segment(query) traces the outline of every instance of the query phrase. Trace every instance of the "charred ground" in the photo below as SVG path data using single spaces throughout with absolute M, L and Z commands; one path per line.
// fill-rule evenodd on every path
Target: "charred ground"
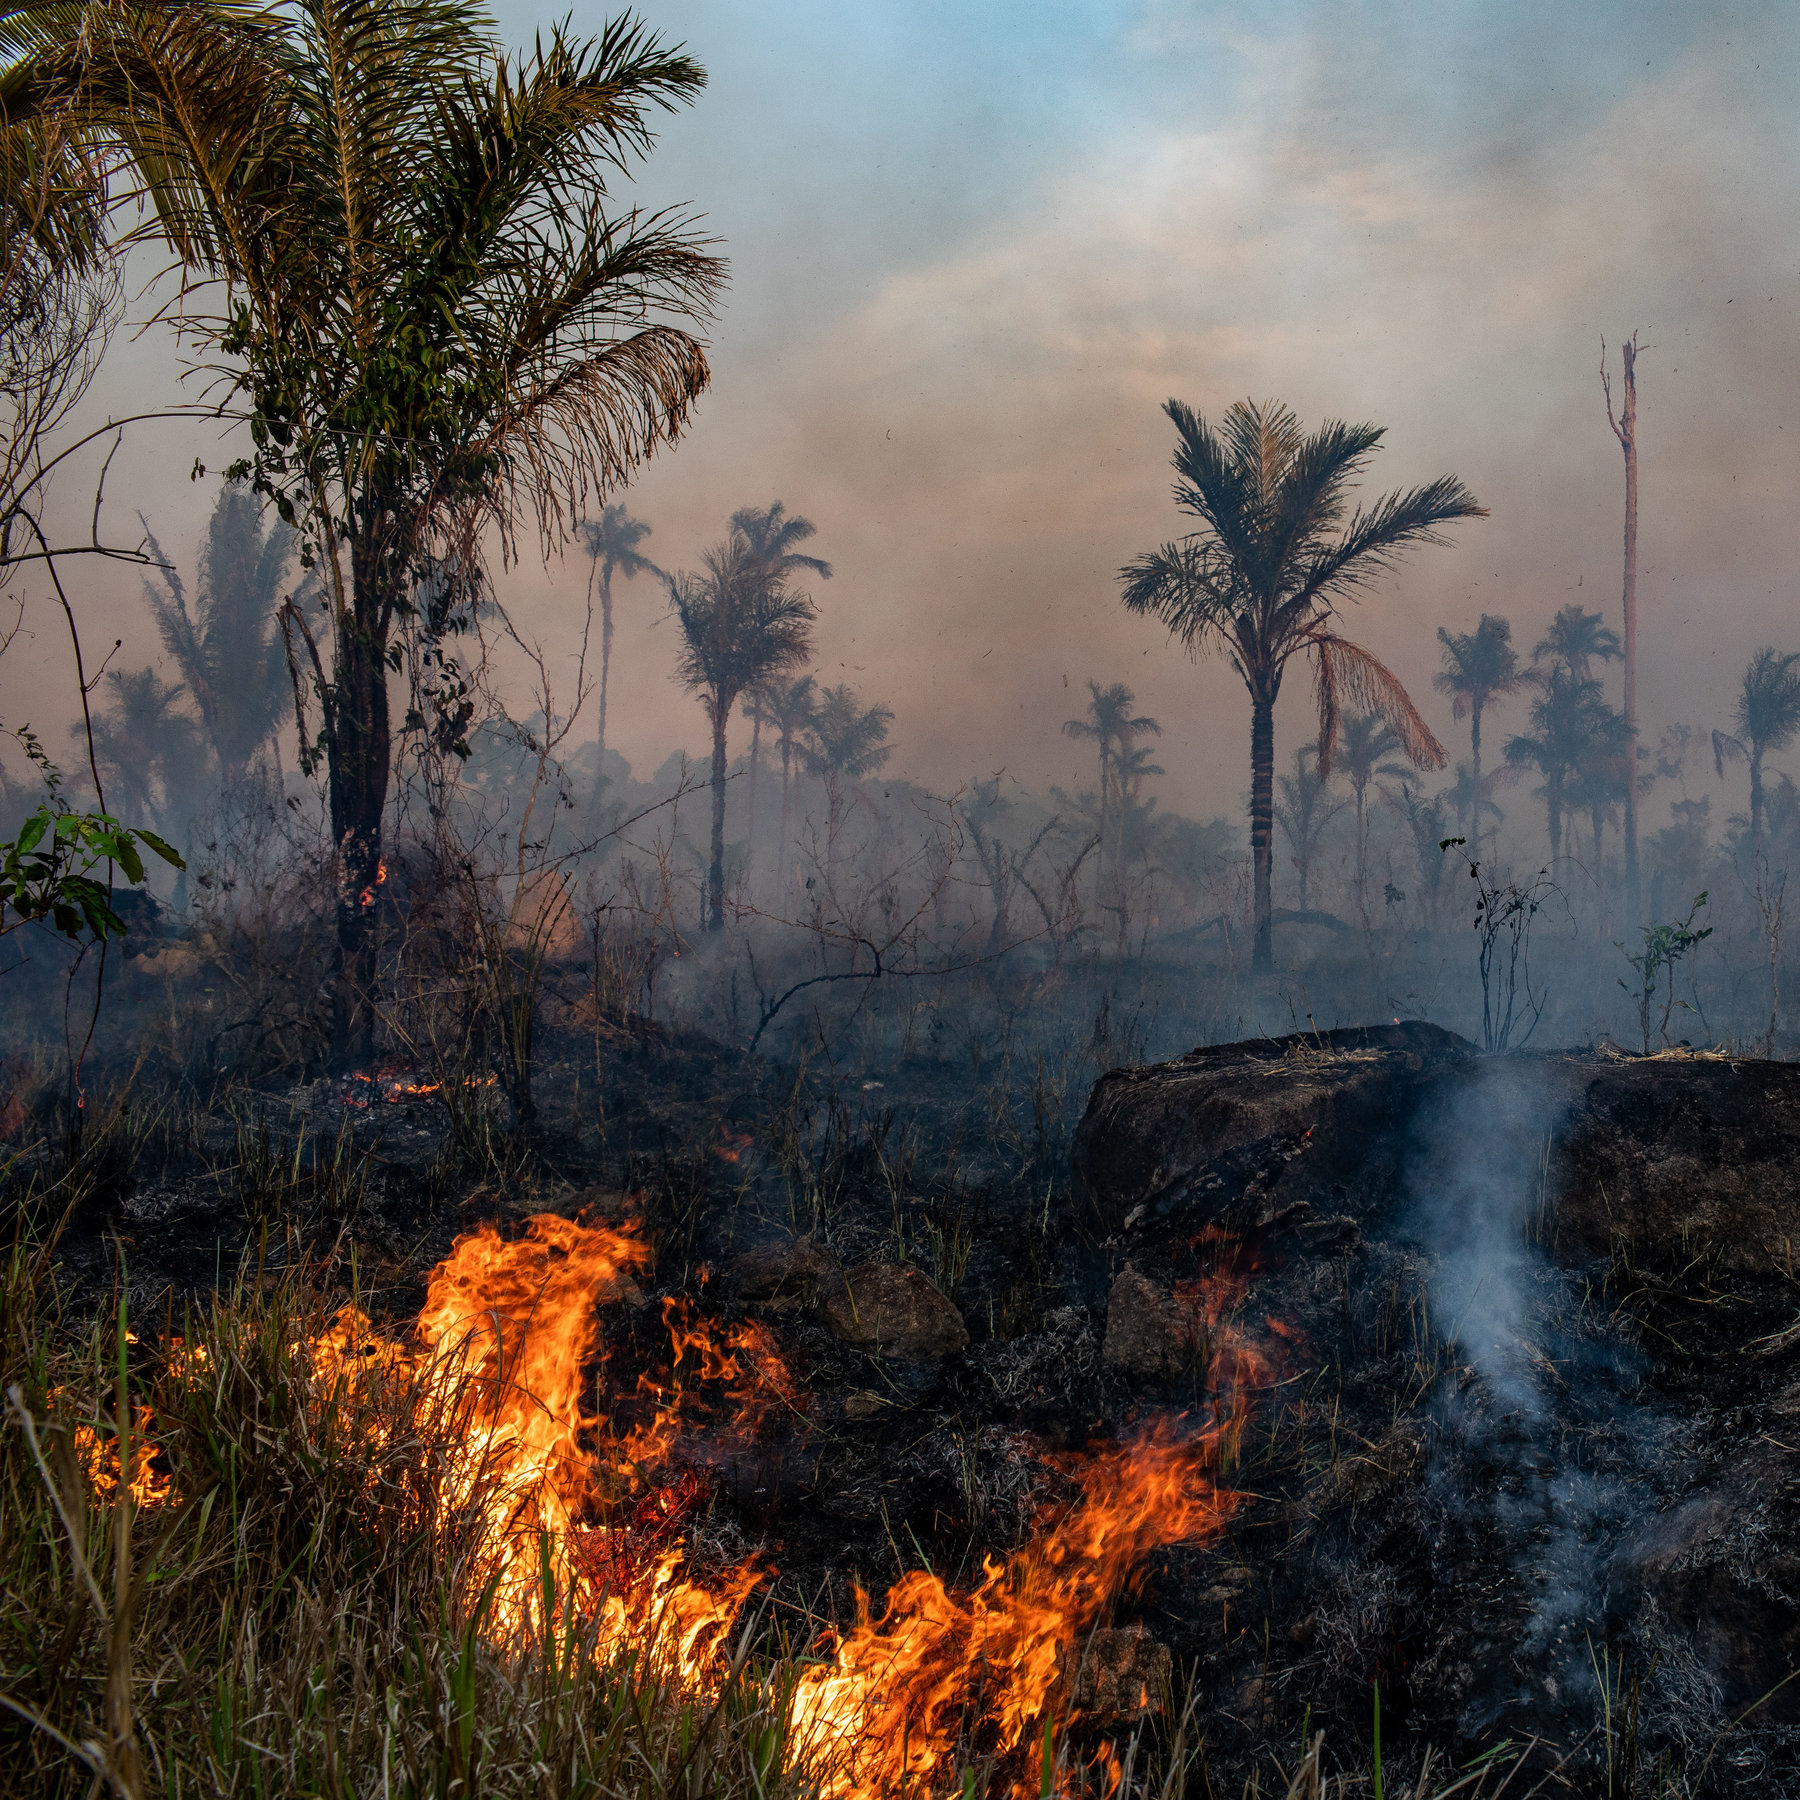
M 301 1263 L 398 1327 L 419 1307 L 426 1273 L 478 1221 L 510 1229 L 532 1211 L 641 1222 L 655 1255 L 640 1304 L 609 1307 L 604 1336 L 612 1389 L 668 1364 L 665 1296 L 772 1333 L 799 1393 L 746 1436 L 722 1410 L 690 1434 L 674 1532 L 704 1565 L 762 1560 L 779 1617 L 852 1619 L 857 1584 L 876 1599 L 909 1568 L 967 1583 L 1072 1491 L 1071 1468 L 1168 1417 L 1220 1431 L 1219 1481 L 1241 1497 L 1222 1537 L 1152 1557 L 1104 1620 L 1111 1673 L 1083 1678 L 1096 1729 L 1129 1716 L 1143 1687 L 1195 1692 L 1215 1773 L 1248 1767 L 1313 1723 L 1354 1756 L 1380 1685 L 1389 1767 L 1541 1740 L 1533 1760 L 1578 1785 L 1626 1754 L 1727 1791 L 1782 1791 L 1796 1776 L 1800 1571 L 1793 1559 L 1800 1350 L 1792 1256 L 1800 1068 L 1680 1053 L 1647 1059 L 1597 1051 L 1486 1058 L 1449 1032 L 1418 1024 L 1220 1046 L 1100 1079 L 1072 1140 L 1027 1080 L 1010 1097 L 1011 1134 L 994 1132 L 994 1095 L 958 1071 L 922 1063 L 872 1082 L 759 1061 L 648 1028 L 610 1040 L 600 1070 L 555 1067 L 544 1091 L 599 1080 L 604 1123 L 540 1131 L 532 1158 L 477 1171 L 455 1154 L 443 1104 L 394 1073 L 235 1097 L 229 1111 L 113 1121 L 115 1170 L 67 1223 L 60 1254 L 87 1305 L 127 1283 L 135 1317 L 178 1329 L 183 1302 L 236 1279 L 270 1284 Z

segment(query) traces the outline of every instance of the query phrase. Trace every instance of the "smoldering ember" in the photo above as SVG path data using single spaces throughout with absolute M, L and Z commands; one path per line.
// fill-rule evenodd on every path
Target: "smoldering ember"
M 749 8 L 676 0 L 641 16 L 447 0 L 31 0 L 0 8 L 0 398 L 0 1791 L 27 1798 L 865 1800 L 1800 1796 L 1800 986 L 1784 888 L 1800 847 L 1792 123 L 1800 20 L 1792 8 L 1188 6 Z

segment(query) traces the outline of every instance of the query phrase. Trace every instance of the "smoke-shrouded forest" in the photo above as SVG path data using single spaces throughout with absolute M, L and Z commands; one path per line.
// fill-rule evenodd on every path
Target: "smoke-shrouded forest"
M 1800 1794 L 1800 1317 L 1800 920 L 1800 632 L 1791 593 L 1791 89 L 1721 11 L 1579 21 L 1292 6 L 1250 23 L 1216 7 L 765 9 L 548 17 L 448 0 L 27 4 L 0 14 L 0 1765 L 30 1796 L 727 1795 L 743 1800 Z

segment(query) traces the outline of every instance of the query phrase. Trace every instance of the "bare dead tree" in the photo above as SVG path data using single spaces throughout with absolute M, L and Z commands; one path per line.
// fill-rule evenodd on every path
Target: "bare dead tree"
M 1625 870 L 1628 898 L 1635 907 L 1639 881 L 1636 791 L 1638 728 L 1636 694 L 1638 479 L 1636 361 L 1639 349 L 1636 332 L 1621 345 L 1622 365 L 1621 403 L 1616 417 L 1604 342 L 1602 338 L 1600 373 L 1609 424 L 1622 449 L 1625 467 L 1622 603 L 1623 614 L 1625 747 L 1626 772 L 1624 810 Z

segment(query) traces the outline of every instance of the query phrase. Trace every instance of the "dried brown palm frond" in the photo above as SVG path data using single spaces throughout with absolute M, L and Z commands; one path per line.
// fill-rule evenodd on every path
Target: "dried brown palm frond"
M 1362 711 L 1385 719 L 1399 738 L 1401 752 L 1419 769 L 1442 769 L 1447 759 L 1445 750 L 1425 722 L 1397 676 L 1372 653 L 1336 635 L 1322 631 L 1311 640 L 1316 654 L 1316 683 L 1319 706 L 1319 773 L 1328 778 L 1335 758 L 1341 718 L 1341 704 L 1345 699 Z

